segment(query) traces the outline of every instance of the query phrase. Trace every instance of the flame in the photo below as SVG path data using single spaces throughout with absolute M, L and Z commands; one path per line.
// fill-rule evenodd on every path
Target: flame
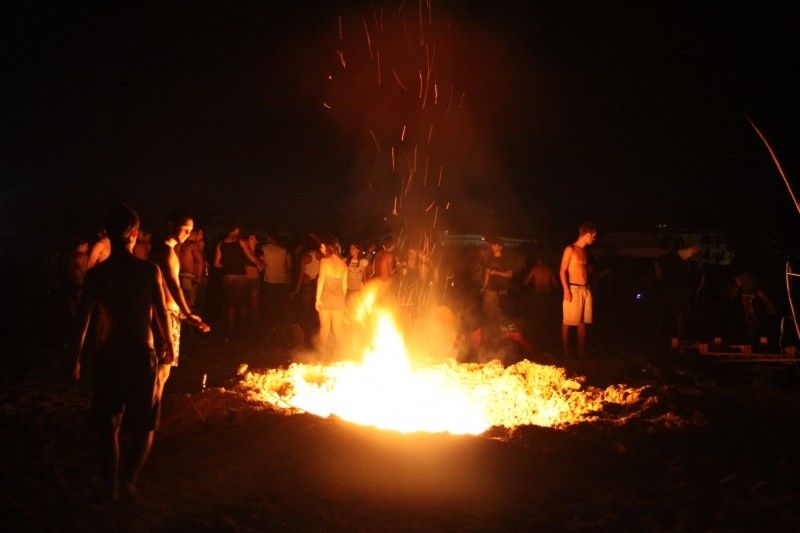
M 361 362 L 343 361 L 330 364 L 291 364 L 288 368 L 270 369 L 263 373 L 247 373 L 242 385 L 250 398 L 290 412 L 302 411 L 325 417 L 333 415 L 350 422 L 403 432 L 445 432 L 453 434 L 480 434 L 495 426 L 513 428 L 521 425 L 564 426 L 597 418 L 597 413 L 606 403 L 629 404 L 638 402 L 641 390 L 618 385 L 600 389 L 590 387 L 583 389 L 583 377 L 568 378 L 563 368 L 538 364 L 525 360 L 507 367 L 497 360 L 487 363 L 458 363 L 453 357 L 436 364 L 412 364 L 403 337 L 390 312 L 377 306 L 375 293 L 368 291 L 354 317 L 371 323 L 373 334 Z

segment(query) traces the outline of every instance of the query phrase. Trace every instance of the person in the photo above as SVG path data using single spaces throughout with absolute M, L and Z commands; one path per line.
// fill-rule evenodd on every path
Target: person
M 367 270 L 369 266 L 369 262 L 361 253 L 361 245 L 357 243 L 352 243 L 349 248 L 349 256 L 347 264 L 348 278 L 347 285 L 346 302 L 348 307 L 352 307 L 362 289 L 367 277 Z
M 150 252 L 152 248 L 151 237 L 151 233 L 143 230 L 140 230 L 136 243 L 133 249 L 134 256 L 145 260 L 149 258 Z
M 688 261 L 700 252 L 700 246 L 684 247 L 681 238 L 677 237 L 673 242 L 668 252 L 658 258 L 654 262 L 657 298 L 659 302 L 659 318 L 657 327 L 659 340 L 663 338 L 674 338 L 679 342 L 684 339 L 686 316 L 688 311 L 690 294 Z
M 90 249 L 86 264 L 87 270 L 91 269 L 108 258 L 111 252 L 111 248 L 109 239 L 106 233 L 102 232 L 99 236 L 97 241 L 94 243 Z
M 534 262 L 525 279 L 523 285 L 531 289 L 530 310 L 532 315 L 531 327 L 534 332 L 534 339 L 541 341 L 550 335 L 544 332 L 553 331 L 557 315 L 555 309 L 558 296 L 557 289 L 561 286 L 554 271 L 544 260 L 541 253 L 537 253 Z
M 83 237 L 76 237 L 71 248 L 66 257 L 64 263 L 64 281 L 68 302 L 68 311 L 71 326 L 77 317 L 78 308 L 84 281 L 87 270 L 88 250 L 89 252 L 88 240 Z
M 180 274 L 179 272 L 180 286 L 187 303 L 192 309 L 199 310 L 199 304 L 201 300 L 199 296 L 200 288 L 205 277 L 206 267 L 206 263 L 201 246 L 203 235 L 202 229 L 193 227 L 187 239 L 183 242 L 179 248 Z
M 484 271 L 481 289 L 482 295 L 482 311 L 484 319 L 490 322 L 497 322 L 501 315 L 501 298 L 507 297 L 509 286 L 514 273 L 504 253 L 502 240 L 498 238 L 490 238 L 488 242 L 489 246 L 489 255 L 486 260 L 486 267 Z
M 375 277 L 384 282 L 390 282 L 395 272 L 395 259 L 394 254 L 397 242 L 393 235 L 389 235 L 382 240 L 382 249 L 375 259 Z
M 185 210 L 177 209 L 169 213 L 166 224 L 166 236 L 151 249 L 150 259 L 161 269 L 168 314 L 168 324 L 174 353 L 174 357 L 170 365 L 163 365 L 159 366 L 158 382 L 160 394 L 169 376 L 171 366 L 178 366 L 179 362 L 180 333 L 181 321 L 184 320 L 204 333 L 210 332 L 210 328 L 201 317 L 194 313 L 189 305 L 181 288 L 179 275 L 180 269 L 180 262 L 174 247 L 185 242 L 193 228 L 193 219 Z
M 563 321 L 561 329 L 561 337 L 564 356 L 569 358 L 569 332 L 571 327 L 577 327 L 578 353 L 581 357 L 585 356 L 586 325 L 592 323 L 592 297 L 589 285 L 589 273 L 586 247 L 592 244 L 596 240 L 597 231 L 594 224 L 588 222 L 580 225 L 578 240 L 564 248 L 559 272 L 563 293 Z
M 170 365 L 174 356 L 173 346 L 169 339 L 165 298 L 161 273 L 155 264 L 132 256 L 139 225 L 139 216 L 126 205 L 112 210 L 107 216 L 105 224 L 111 252 L 106 260 L 87 272 L 78 316 L 73 378 L 78 381 L 81 376 L 81 358 L 93 313 L 97 309 L 97 349 L 95 353 L 93 392 L 90 410 L 91 426 L 100 432 L 100 459 L 107 497 L 118 498 L 120 481 L 125 495 L 136 496 L 135 480 L 151 449 L 158 420 L 161 400 L 157 385 L 157 368 L 159 364 Z M 122 426 L 133 435 L 121 466 L 119 435 Z M 154 320 L 163 338 L 167 341 L 157 355 L 151 325 Z
M 293 300 L 299 297 L 297 312 L 299 325 L 302 329 L 307 343 L 312 339 L 316 321 L 315 302 L 315 293 L 317 280 L 319 273 L 321 254 L 320 247 L 321 243 L 315 234 L 311 233 L 306 238 L 304 250 L 299 260 L 297 278 L 295 288 L 290 296 Z
M 222 272 L 222 286 L 223 310 L 229 334 L 235 331 L 241 320 L 246 314 L 246 310 L 250 302 L 250 282 L 245 273 L 245 265 L 248 261 L 254 265 L 261 267 L 260 260 L 254 256 L 245 240 L 241 238 L 241 229 L 237 226 L 232 226 L 226 235 L 217 245 L 215 252 L 214 266 Z
M 345 296 L 347 292 L 348 275 L 347 266 L 340 256 L 341 248 L 337 239 L 332 238 L 323 239 L 320 249 L 323 256 L 320 262 L 316 288 L 315 307 L 319 314 L 319 346 L 321 352 L 326 353 L 330 336 L 332 333 L 336 342 L 341 344 L 343 340 L 343 327 L 345 304 Z
M 260 285 L 260 274 L 263 269 L 263 263 L 259 260 L 257 264 L 251 261 L 245 261 L 245 275 L 247 279 L 249 296 L 248 300 L 247 313 L 249 321 L 254 324 L 259 311 Z M 253 256 L 256 257 L 258 246 L 258 237 L 254 234 L 249 234 L 246 240 L 247 246 Z
M 280 244 L 274 234 L 267 234 L 266 243 L 262 249 L 261 259 L 264 265 L 263 276 L 263 290 L 262 295 L 265 317 L 270 328 L 274 331 L 286 310 L 287 300 L 291 275 L 291 258 L 286 248 Z

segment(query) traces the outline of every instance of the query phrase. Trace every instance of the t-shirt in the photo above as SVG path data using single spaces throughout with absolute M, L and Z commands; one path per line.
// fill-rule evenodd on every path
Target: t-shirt
M 511 266 L 506 256 L 502 255 L 500 257 L 490 256 L 486 265 L 488 270 L 501 271 L 511 271 Z M 487 288 L 494 291 L 501 291 L 506 289 L 509 287 L 511 279 L 497 275 L 490 275 L 489 278 Z
M 348 290 L 360 290 L 362 287 L 362 281 L 364 278 L 364 273 L 369 265 L 369 263 L 365 258 L 351 259 L 349 261 L 347 266 L 348 270 L 348 279 L 347 286 Z

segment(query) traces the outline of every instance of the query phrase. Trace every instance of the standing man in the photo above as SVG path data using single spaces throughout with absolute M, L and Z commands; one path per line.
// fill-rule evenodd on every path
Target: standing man
M 266 238 L 266 243 L 263 247 L 261 258 L 264 265 L 263 278 L 263 305 L 268 326 L 272 331 L 276 330 L 282 317 L 287 315 L 287 303 L 289 291 L 289 285 L 291 278 L 291 259 L 287 249 L 280 244 L 274 234 L 270 233 Z
M 174 358 L 169 365 L 160 365 L 158 376 L 159 394 L 163 392 L 163 388 L 169 376 L 171 366 L 178 366 L 179 358 L 180 333 L 181 321 L 186 320 L 205 334 L 211 328 L 197 315 L 193 313 L 180 286 L 180 262 L 177 254 L 174 249 L 176 245 L 187 240 L 193 228 L 193 219 L 185 210 L 177 209 L 169 213 L 166 224 L 166 237 L 154 245 L 151 251 L 150 259 L 161 269 L 163 286 L 168 314 L 169 338 L 174 348 Z
M 586 246 L 590 245 L 595 241 L 597 233 L 596 228 L 593 223 L 585 223 L 580 226 L 578 239 L 572 244 L 567 246 L 563 252 L 560 269 L 560 279 L 563 291 L 563 320 L 561 332 L 563 351 L 565 357 L 569 357 L 569 329 L 573 326 L 577 328 L 578 344 L 578 353 L 580 357 L 585 356 L 586 325 L 592 323 L 592 297 L 589 286 Z
M 90 413 L 92 427 L 100 432 L 100 455 L 102 472 L 108 497 L 117 499 L 120 480 L 126 495 L 135 496 L 135 479 L 151 448 L 158 419 L 161 399 L 157 384 L 157 367 L 171 363 L 174 356 L 172 342 L 166 342 L 160 358 L 156 354 L 151 326 L 154 319 L 164 339 L 169 339 L 162 276 L 157 266 L 131 255 L 139 229 L 139 217 L 132 209 L 122 206 L 111 211 L 106 218 L 105 225 L 111 252 L 107 259 L 87 272 L 77 322 L 78 328 L 73 376 L 76 381 L 81 377 L 81 358 L 92 314 L 96 310 L 97 349 L 95 355 L 93 391 Z M 123 421 L 132 438 L 120 472 L 120 455 L 119 434 Z
M 187 303 L 192 309 L 200 309 L 199 301 L 203 300 L 197 295 L 204 280 L 207 265 L 201 247 L 201 243 L 203 239 L 203 229 L 193 228 L 190 233 L 189 237 L 183 242 L 179 248 L 180 274 L 179 272 L 180 285 Z
M 482 286 L 482 312 L 485 321 L 491 324 L 497 323 L 501 316 L 501 298 L 508 296 L 508 289 L 513 275 L 513 271 L 506 257 L 503 253 L 503 241 L 498 238 L 492 238 L 488 240 L 489 248 L 489 256 L 486 261 L 486 266 L 483 277 Z

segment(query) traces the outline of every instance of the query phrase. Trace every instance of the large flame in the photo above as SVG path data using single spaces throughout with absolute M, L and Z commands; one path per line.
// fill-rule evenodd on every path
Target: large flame
M 369 297 L 357 316 L 370 319 L 374 333 L 361 362 L 344 361 L 331 364 L 292 364 L 286 369 L 271 369 L 261 374 L 247 373 L 243 384 L 250 398 L 290 411 L 298 410 L 326 417 L 333 415 L 350 422 L 403 432 L 447 432 L 453 434 L 480 434 L 494 426 L 510 428 L 522 425 L 562 426 L 593 419 L 605 403 L 630 404 L 638 401 L 640 390 L 619 385 L 602 389 L 582 387 L 583 378 L 568 378 L 563 368 L 538 364 L 525 360 L 505 368 L 498 360 L 486 364 L 460 363 L 451 358 L 441 363 L 414 365 L 408 355 L 403 337 L 390 312 L 374 307 L 374 298 Z

